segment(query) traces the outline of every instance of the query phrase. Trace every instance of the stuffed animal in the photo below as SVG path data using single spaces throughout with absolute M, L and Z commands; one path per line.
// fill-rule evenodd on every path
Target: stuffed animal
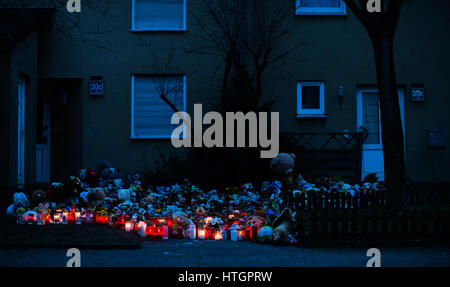
M 23 214 L 23 222 L 25 223 L 32 224 L 36 224 L 37 222 L 37 212 L 33 211 L 28 211 Z
M 200 216 L 201 217 L 205 216 L 206 212 L 204 208 L 202 206 L 198 206 L 200 207 L 197 207 L 196 211 L 196 215 Z
M 26 207 L 29 205 L 29 201 L 26 195 L 22 192 L 15 192 L 13 196 L 14 203 L 10 205 L 7 209 L 7 215 L 10 216 L 14 216 L 16 212 L 17 209 L 22 207 Z
M 287 208 L 283 210 L 280 216 L 277 217 L 273 222 L 272 227 L 274 228 L 271 240 L 276 243 L 289 243 L 293 240 L 295 240 L 293 236 L 296 232 L 296 222 L 292 214 L 290 209 Z
M 275 157 L 271 160 L 270 167 L 271 171 L 276 175 L 282 177 L 284 177 L 292 174 L 294 170 L 295 164 L 295 158 L 296 158 L 294 154 L 280 153 Z
M 184 229 L 185 229 L 193 222 L 189 219 L 188 219 L 185 213 L 181 211 L 177 211 L 173 213 L 172 217 L 173 221 L 173 225 L 172 229 L 174 234 L 176 234 L 178 230 L 179 227 L 181 227 Z
M 264 226 L 259 229 L 257 239 L 260 242 L 268 242 L 272 236 L 273 232 L 273 231 L 272 227 L 268 226 Z
M 40 189 L 36 190 L 35 190 L 32 195 L 31 198 L 32 205 L 35 206 L 41 203 L 46 202 L 47 198 L 47 194 L 44 190 Z
M 257 216 L 251 216 L 247 219 L 246 224 L 246 225 L 251 226 L 255 226 L 260 227 L 265 223 L 265 219 L 263 217 Z
M 105 189 L 100 187 L 98 188 L 90 188 L 86 191 L 81 193 L 80 196 L 82 198 L 89 208 L 95 208 L 101 205 L 104 201 L 106 197 Z
M 99 179 L 98 175 L 94 170 L 88 169 L 85 172 L 86 183 L 90 186 L 93 187 L 97 187 L 99 184 Z
M 130 190 L 128 189 L 120 189 L 119 191 L 118 189 L 117 195 L 118 199 L 123 202 L 124 201 L 126 201 L 130 200 Z

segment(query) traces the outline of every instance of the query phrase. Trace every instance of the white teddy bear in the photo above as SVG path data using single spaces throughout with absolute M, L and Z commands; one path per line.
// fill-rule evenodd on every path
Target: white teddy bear
M 13 194 L 14 203 L 10 205 L 7 209 L 7 215 L 9 216 L 13 216 L 16 210 L 20 207 L 25 207 L 29 205 L 29 201 L 26 195 L 22 192 L 17 192 Z

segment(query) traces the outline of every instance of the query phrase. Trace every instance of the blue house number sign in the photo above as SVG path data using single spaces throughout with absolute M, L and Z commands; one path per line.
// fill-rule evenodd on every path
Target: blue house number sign
M 90 91 L 90 95 L 103 95 L 103 80 L 90 80 L 89 85 Z

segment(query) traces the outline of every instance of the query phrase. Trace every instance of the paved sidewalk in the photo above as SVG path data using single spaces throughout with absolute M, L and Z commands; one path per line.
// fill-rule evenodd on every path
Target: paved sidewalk
M 81 265 L 102 267 L 117 266 L 147 267 L 162 266 L 185 267 L 218 266 L 228 266 L 233 267 L 244 266 L 303 266 L 314 267 L 318 266 L 329 267 L 364 267 L 368 259 L 366 256 L 367 248 L 313 248 L 309 249 L 296 247 L 266 245 L 249 242 L 215 241 L 196 241 L 171 239 L 167 241 L 152 241 L 144 242 L 141 249 L 101 250 L 81 249 Z M 381 266 L 401 266 L 410 267 L 433 266 L 450 266 L 450 246 L 441 247 L 419 247 L 381 248 Z M 65 249 L 0 249 L 0 266 L 64 267 L 68 259 Z

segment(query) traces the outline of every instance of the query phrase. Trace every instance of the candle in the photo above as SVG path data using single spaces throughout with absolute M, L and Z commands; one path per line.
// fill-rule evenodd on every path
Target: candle
M 130 222 L 126 222 L 125 225 L 125 230 L 126 232 L 130 232 L 132 228 L 132 223 Z
M 196 239 L 196 228 L 194 224 L 192 222 L 189 226 L 187 236 L 188 234 L 188 238 L 192 239 Z
M 163 239 L 166 240 L 168 239 L 169 231 L 168 225 L 164 224 L 166 225 L 163 225 Z
M 76 213 L 69 213 L 68 216 L 68 222 L 69 224 L 73 224 L 76 223 L 75 214 Z
M 43 213 L 38 213 L 37 216 L 37 225 L 44 225 L 45 223 L 45 218 Z
M 205 229 L 202 228 L 201 230 L 199 227 L 198 232 L 198 239 L 205 239 L 205 233 L 206 233 Z
M 237 234 L 237 240 L 243 240 L 243 239 L 245 235 L 245 234 L 244 230 L 239 230 Z
M 44 216 L 45 220 L 45 224 L 49 224 L 51 220 L 50 214 L 45 214 Z
M 77 211 L 76 213 L 75 211 L 75 218 L 76 224 L 81 224 L 81 212 Z
M 143 238 L 145 238 L 147 235 L 146 230 L 147 226 L 146 224 L 142 222 L 139 226 L 139 235 Z
M 61 221 L 61 215 L 60 213 L 56 213 L 53 215 L 53 219 L 54 223 L 59 224 Z
M 67 224 L 69 219 L 68 216 L 68 211 L 64 211 L 62 214 L 62 222 L 63 224 Z
M 217 231 L 215 234 L 214 239 L 217 240 L 222 240 L 223 238 L 221 232 L 222 231 Z
M 236 229 L 232 229 L 230 233 L 232 234 L 230 234 L 230 238 L 232 241 L 236 241 L 238 240 L 237 231 Z
M 177 234 L 177 238 L 182 239 L 180 238 L 184 238 L 184 228 L 182 227 L 178 227 Z

